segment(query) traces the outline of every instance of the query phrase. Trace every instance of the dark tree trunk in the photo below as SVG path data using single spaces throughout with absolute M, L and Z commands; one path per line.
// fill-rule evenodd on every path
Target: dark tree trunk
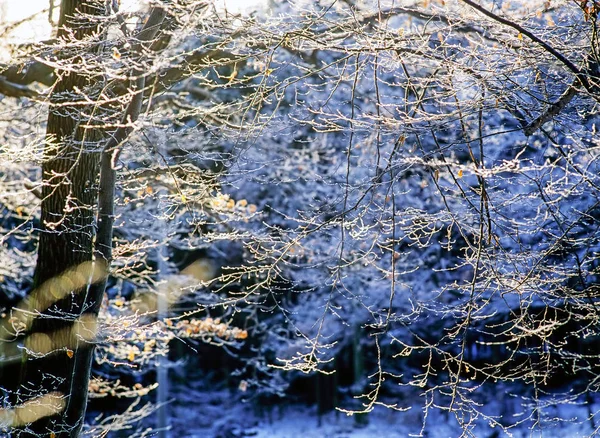
M 94 58 L 101 47 L 101 18 L 107 13 L 105 0 L 62 0 L 58 39 L 73 36 L 77 43 L 72 50 L 66 47 L 62 56 L 69 60 L 68 71 L 57 71 L 59 79 L 51 95 L 43 176 L 42 226 L 39 243 L 34 285 L 37 293 L 30 295 L 28 309 L 40 312 L 31 324 L 22 363 L 20 385 L 12 403 L 19 404 L 45 396 L 61 397 L 62 403 L 55 404 L 56 413 L 33 421 L 15 430 L 18 436 L 74 437 L 79 435 L 84 420 L 94 344 L 80 338 L 76 330 L 83 327 L 88 335 L 98 315 L 106 284 L 106 270 L 112 258 L 112 236 L 116 174 L 113 164 L 132 129 L 128 124 L 138 119 L 144 95 L 145 75 L 140 67 L 134 68 L 127 89 L 131 93 L 131 102 L 124 108 L 105 108 L 95 103 L 105 85 L 98 73 L 86 73 L 86 57 Z M 131 50 L 142 60 L 144 50 L 150 48 L 165 19 L 166 10 L 155 6 Z M 108 135 L 104 126 L 110 115 L 121 120 L 122 125 Z M 83 51 L 79 42 L 85 41 L 88 49 Z M 62 289 L 61 298 L 52 298 Z M 42 358 L 38 353 L 49 351 Z
M 86 53 L 68 53 L 68 47 L 63 55 L 69 57 L 74 71 L 58 72 L 60 78 L 51 95 L 51 103 L 47 126 L 47 143 L 43 167 L 43 195 L 41 215 L 41 226 L 34 286 L 38 288 L 67 270 L 92 261 L 95 229 L 95 205 L 97 201 L 99 164 L 102 130 L 89 127 L 101 121 L 101 110 L 90 105 L 68 105 L 74 101 L 82 101 L 84 96 L 78 94 L 79 90 L 92 98 L 99 79 L 84 73 L 85 58 L 97 50 L 93 47 Z M 46 309 L 42 306 L 34 309 L 44 314 L 34 319 L 30 332 L 48 334 L 52 353 L 40 358 L 24 352 L 18 398 L 20 403 L 48 393 L 61 393 L 64 398 L 64 409 L 58 414 L 45 417 L 17 431 L 19 436 L 46 436 L 67 437 L 79 435 L 85 413 L 92 353 L 91 344 L 77 341 L 71 330 L 75 321 L 85 313 L 97 314 L 102 292 L 92 295 L 88 284 L 76 290 L 70 290 L 65 297 Z M 67 39 L 70 31 L 76 40 L 96 38 L 101 26 L 90 18 L 105 16 L 105 0 L 62 0 L 58 36 Z

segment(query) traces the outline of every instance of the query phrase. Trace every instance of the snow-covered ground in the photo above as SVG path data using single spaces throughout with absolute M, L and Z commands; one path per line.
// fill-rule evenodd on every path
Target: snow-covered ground
M 169 407 L 172 430 L 168 436 L 198 438 L 235 438 L 244 437 L 267 438 L 396 438 L 416 437 L 441 438 L 473 437 L 478 438 L 512 437 L 517 438 L 535 437 L 554 438 L 582 438 L 598 436 L 589 418 L 591 412 L 597 412 L 600 408 L 597 401 L 591 407 L 585 404 L 564 404 L 545 408 L 542 413 L 544 421 L 542 426 L 534 426 L 532 421 L 525 421 L 520 425 L 505 431 L 498 427 L 492 427 L 485 421 L 478 421 L 473 429 L 464 433 L 453 415 L 437 410 L 430 410 L 423 429 L 423 411 L 419 399 L 415 399 L 413 408 L 402 412 L 378 406 L 368 416 L 366 424 L 358 424 L 356 417 L 333 411 L 318 417 L 316 407 L 299 404 L 285 404 L 260 408 L 255 401 L 242 402 L 236 395 L 227 390 L 202 393 L 191 389 L 186 393 L 178 394 Z M 506 411 L 499 400 L 485 407 L 486 411 L 499 414 Z M 518 413 L 512 415 L 508 422 L 515 423 L 521 419 Z M 494 395 L 495 400 L 503 399 Z
M 465 435 L 455 421 L 438 413 L 432 413 L 428 420 L 429 426 L 421 433 L 422 412 L 418 408 L 402 413 L 383 408 L 377 408 L 368 415 L 368 424 L 363 426 L 356 423 L 354 418 L 337 412 L 331 412 L 321 417 L 320 424 L 315 409 L 301 406 L 289 406 L 280 412 L 275 413 L 272 419 L 256 418 L 250 406 L 240 406 L 236 409 L 237 415 L 227 412 L 222 415 L 201 420 L 207 412 L 198 409 L 193 405 L 186 407 L 177 407 L 174 428 L 171 436 L 183 436 L 199 438 L 226 438 L 243 437 L 270 438 L 403 438 L 407 437 L 452 438 L 463 436 L 486 437 L 512 436 L 516 438 L 534 437 L 561 438 L 580 438 L 596 436 L 586 418 L 582 420 L 576 415 L 587 414 L 582 410 L 572 410 L 571 415 L 561 409 L 563 416 L 574 419 L 573 423 L 562 424 L 562 427 L 530 430 L 526 427 L 511 430 L 506 433 L 497 428 L 490 428 L 486 431 L 477 429 L 470 435 Z

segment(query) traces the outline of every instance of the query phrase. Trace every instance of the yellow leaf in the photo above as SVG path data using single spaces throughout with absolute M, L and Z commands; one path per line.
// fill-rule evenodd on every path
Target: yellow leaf
M 227 79 L 228 79 L 228 84 L 230 84 L 236 77 L 238 73 L 237 67 L 237 63 L 235 66 L 234 64 L 234 68 L 231 74 Z
M 151 186 L 147 186 L 145 190 L 147 194 L 152 194 L 153 192 L 153 188 Z
M 187 199 L 185 195 L 183 194 L 181 194 L 181 201 L 185 203 L 186 201 L 187 203 Z
M 229 199 L 229 201 L 227 203 L 227 208 L 229 209 L 233 209 L 235 206 L 235 201 L 233 199 Z
M 517 38 L 521 41 L 523 40 L 523 36 L 522 33 L 519 33 L 517 36 Z
M 135 352 L 132 350 L 131 349 L 128 355 L 128 360 L 132 362 L 133 360 L 134 362 L 135 356 Z
M 20 206 L 15 209 L 15 210 L 19 217 L 21 217 L 23 215 L 24 207 L 22 206 Z
M 67 348 L 66 353 L 69 358 L 73 358 L 74 354 L 74 352 L 72 350 L 68 349 Z
M 119 60 L 121 57 L 121 55 L 119 51 L 116 47 L 113 47 L 113 53 L 112 55 L 115 60 Z
M 462 178 L 463 176 L 463 171 L 461 168 L 458 172 L 458 178 Z

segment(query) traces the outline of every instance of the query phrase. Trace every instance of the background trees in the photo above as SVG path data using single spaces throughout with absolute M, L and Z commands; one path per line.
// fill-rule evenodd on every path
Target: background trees
M 6 66 L 0 82 L 5 95 L 25 98 L 22 111 L 34 112 L 47 103 L 45 90 L 65 71 L 91 85 L 57 83 L 48 104 L 64 118 L 84 117 L 87 143 L 77 130 L 75 148 L 89 147 L 90 165 L 79 155 L 67 172 L 51 168 L 57 161 L 39 156 L 38 124 L 4 124 L 7 149 L 25 143 L 28 155 L 4 154 L 7 273 L 4 289 L 19 296 L 26 287 L 17 268 L 31 266 L 32 239 L 38 239 L 39 260 L 44 260 L 45 243 L 50 200 L 59 199 L 53 220 L 85 241 L 69 238 L 69 263 L 49 263 L 53 278 L 66 268 L 91 258 L 93 235 L 84 229 L 96 218 L 96 260 L 114 258 L 107 284 L 108 300 L 100 315 L 96 359 L 105 363 L 147 364 L 177 336 L 236 346 L 243 388 L 254 394 L 282 394 L 302 373 L 338 371 L 339 398 L 319 402 L 366 413 L 379 404 L 397 408 L 417 407 L 400 400 L 420 395 L 423 433 L 434 411 L 448 412 L 466 436 L 488 428 L 549 427 L 564 414 L 550 406 L 587 401 L 589 409 L 579 418 L 591 434 L 595 426 L 597 311 L 597 166 L 595 133 L 597 90 L 597 4 L 593 2 L 476 2 L 463 0 L 395 4 L 391 2 L 272 2 L 255 16 L 228 12 L 211 2 L 165 2 L 131 14 L 102 8 L 81 18 L 99 32 L 75 35 L 67 50 L 64 40 L 41 44 Z M 499 414 L 492 394 L 505 391 L 518 394 L 515 403 L 503 403 Z M 116 389 L 103 380 L 94 391 L 138 393 L 144 386 Z M 41 188 L 43 222 L 37 222 L 35 187 Z M 52 347 L 68 363 L 69 345 Z M 81 165 L 90 190 L 75 182 Z M 110 237 L 113 198 L 116 202 L 114 241 Z M 95 184 L 109 188 L 97 205 Z M 61 321 L 73 305 L 59 302 Z M 18 103 L 5 96 L 7 111 L 14 112 Z M 46 172 L 39 175 L 28 163 L 41 163 Z M 40 182 L 24 184 L 23 173 Z M 82 214 L 86 226 L 72 222 Z

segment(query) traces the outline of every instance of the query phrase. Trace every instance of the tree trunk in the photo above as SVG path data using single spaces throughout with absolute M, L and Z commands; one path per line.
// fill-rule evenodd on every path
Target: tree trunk
M 58 38 L 71 36 L 78 42 L 89 38 L 93 45 L 85 53 L 77 43 L 71 56 L 68 71 L 64 71 L 53 91 L 47 129 L 46 159 L 43 166 L 42 221 L 34 286 L 39 292 L 42 285 L 46 294 L 56 295 L 55 290 L 71 286 L 66 294 L 49 307 L 43 304 L 53 300 L 39 293 L 39 304 L 30 306 L 42 314 L 33 321 L 30 332 L 34 334 L 24 341 L 26 345 L 37 347 L 25 350 L 21 375 L 21 383 L 15 403 L 36 399 L 45 394 L 62 395 L 61 412 L 40 419 L 19 430 L 19 436 L 77 437 L 84 422 L 94 345 L 91 341 L 106 284 L 106 271 L 112 258 L 112 239 L 116 174 L 114 162 L 118 157 L 121 146 L 132 131 L 131 123 L 139 117 L 144 95 L 145 76 L 141 67 L 134 68 L 127 89 L 132 99 L 125 108 L 112 108 L 113 117 L 120 117 L 122 125 L 108 136 L 105 127 L 109 110 L 94 102 L 104 88 L 97 74 L 85 74 L 85 56 L 97 57 L 96 51 L 102 48 L 101 41 L 94 43 L 93 39 L 101 35 L 100 19 L 107 14 L 105 0 L 62 0 Z M 162 7 L 154 7 L 142 30 L 136 36 L 137 43 L 131 49 L 141 60 L 159 32 L 167 13 Z M 62 273 L 77 270 L 78 282 Z M 52 353 L 39 357 L 39 352 L 49 348 Z M 87 341 L 80 338 L 78 331 L 88 335 Z M 88 270 L 82 273 L 82 265 Z M 47 346 L 39 344 L 42 339 Z
M 51 95 L 47 129 L 47 141 L 43 171 L 43 198 L 41 208 L 41 226 L 34 283 L 36 289 L 68 270 L 92 261 L 95 229 L 95 206 L 98 193 L 97 185 L 102 129 L 86 128 L 100 120 L 101 111 L 91 105 L 69 105 L 70 102 L 84 100 L 84 96 L 78 94 L 80 90 L 93 100 L 96 78 L 82 72 L 87 53 L 72 55 L 71 70 L 59 73 L 59 79 Z M 24 353 L 18 397 L 20 403 L 50 393 L 61 393 L 64 398 L 64 408 L 60 413 L 42 418 L 16 432 L 21 436 L 39 436 L 76 437 L 80 432 L 86 407 L 92 345 L 78 340 L 72 329 L 75 321 L 85 313 L 91 313 L 93 319 L 97 314 L 101 297 L 91 297 L 89 283 L 92 275 L 90 271 L 85 282 L 72 286 L 66 296 L 49 307 L 32 305 L 41 315 L 35 318 L 31 326 L 31 333 L 42 333 L 48 336 L 48 347 L 52 352 L 42 357 L 35 357 L 35 347 Z M 99 24 L 89 18 L 105 16 L 105 0 L 62 0 L 58 38 L 90 39 L 99 32 Z M 63 275 L 64 280 L 57 287 L 65 287 L 65 283 L 72 284 Z M 46 348 L 36 344 L 38 353 Z M 55 293 L 52 286 L 44 293 Z M 40 302 L 49 299 L 42 296 Z

